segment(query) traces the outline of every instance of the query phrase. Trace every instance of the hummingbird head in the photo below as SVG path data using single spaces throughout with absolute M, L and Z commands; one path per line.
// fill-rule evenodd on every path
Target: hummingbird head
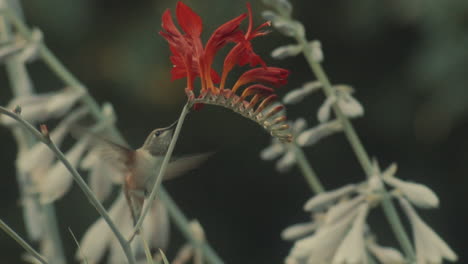
M 169 126 L 164 128 L 159 128 L 152 131 L 147 138 L 142 148 L 150 152 L 150 154 L 155 155 L 161 155 L 165 154 L 171 141 L 173 135 L 174 129 L 177 123 L 177 120 L 176 122 Z

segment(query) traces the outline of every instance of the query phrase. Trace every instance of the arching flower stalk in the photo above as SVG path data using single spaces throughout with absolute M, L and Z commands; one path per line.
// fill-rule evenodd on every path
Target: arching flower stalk
M 182 2 L 177 2 L 176 16 L 182 32 L 175 26 L 169 9 L 163 14 L 162 23 L 163 30 L 159 33 L 168 41 L 172 53 L 171 60 L 175 67 L 171 70 L 173 80 L 187 77 L 187 86 L 185 90 L 190 102 L 196 110 L 201 108 L 204 104 L 218 105 L 232 110 L 256 122 L 262 126 L 273 136 L 278 138 L 282 141 L 291 141 L 292 137 L 284 113 L 284 106 L 276 102 L 277 96 L 270 86 L 277 87 L 286 84 L 289 71 L 281 68 L 266 66 L 265 62 L 253 51 L 250 41 L 256 37 L 268 34 L 260 29 L 271 25 L 267 21 L 253 30 L 252 23 L 252 15 L 251 6 L 247 4 L 248 14 L 243 14 L 227 22 L 216 29 L 203 47 L 200 37 L 202 30 L 202 21 L 200 17 Z M 224 59 L 224 64 L 221 76 L 211 67 L 216 53 L 228 43 L 235 44 Z M 244 67 L 247 63 L 251 67 L 260 66 L 244 72 L 230 88 L 226 88 L 226 82 L 228 74 L 236 65 Z M 200 77 L 201 91 L 197 94 L 194 90 L 194 81 L 195 77 Z M 249 24 L 245 34 L 239 27 L 242 21 L 248 17 Z

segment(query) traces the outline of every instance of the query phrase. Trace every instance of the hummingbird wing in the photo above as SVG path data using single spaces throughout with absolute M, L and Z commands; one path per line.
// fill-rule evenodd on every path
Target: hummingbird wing
M 214 152 L 210 152 L 208 153 L 203 153 L 184 156 L 176 158 L 170 161 L 168 165 L 164 176 L 164 180 L 172 179 L 181 175 L 199 166 L 203 162 L 207 160 Z M 157 177 L 149 177 L 145 183 L 146 193 L 150 193 L 153 186 Z
M 92 131 L 89 129 L 82 127 L 78 125 L 74 125 L 73 129 L 74 131 L 72 135 L 75 137 L 89 136 L 93 147 L 97 149 L 103 162 L 108 162 L 108 163 L 118 167 L 123 165 L 126 167 L 128 167 L 134 157 L 134 150 L 127 146 L 122 144 L 120 144 L 106 138 L 105 136 Z
M 183 156 L 174 158 L 168 165 L 166 172 L 164 176 L 164 180 L 171 179 L 180 176 L 189 171 L 194 169 L 207 160 L 210 156 L 214 154 L 213 152 L 209 152 L 205 153 L 202 153 Z

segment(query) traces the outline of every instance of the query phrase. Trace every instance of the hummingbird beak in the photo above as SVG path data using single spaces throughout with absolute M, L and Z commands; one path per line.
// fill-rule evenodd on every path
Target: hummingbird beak
M 174 123 L 164 129 L 165 130 L 171 130 L 175 129 L 176 126 L 178 122 L 178 121 L 177 119 Z

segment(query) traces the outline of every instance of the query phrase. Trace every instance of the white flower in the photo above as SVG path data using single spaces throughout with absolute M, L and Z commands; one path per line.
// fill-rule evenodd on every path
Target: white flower
M 289 92 L 285 95 L 283 99 L 283 103 L 288 104 L 294 104 L 298 103 L 304 99 L 307 96 L 319 90 L 322 86 L 322 84 L 318 81 L 311 81 L 306 83 L 305 83 L 299 88 L 294 89 Z
M 338 199 L 350 194 L 351 193 L 356 191 L 356 185 L 352 184 L 348 184 L 335 190 L 326 192 L 320 193 L 316 195 L 307 201 L 304 206 L 304 210 L 307 211 L 315 211 L 320 210 L 324 207 L 327 207 L 338 200 Z
M 23 172 L 28 173 L 40 167 L 44 167 L 49 166 L 55 158 L 55 154 L 51 151 L 47 145 L 41 142 L 37 142 L 37 143 L 25 152 L 18 156 L 16 163 L 19 169 Z M 54 128 L 50 134 L 50 137 L 56 146 L 60 146 L 63 140 L 69 131 L 71 125 L 86 114 L 87 110 L 85 108 L 81 108 L 76 110 L 71 113 L 55 128 Z
M 333 258 L 332 262 L 333 264 L 362 263 L 367 263 L 367 257 L 365 249 L 364 237 L 366 222 L 365 220 L 368 212 L 369 205 L 365 203 L 361 204 L 357 210 L 357 215 L 354 221 L 350 230 L 347 234 L 343 241 L 338 248 Z
M 107 249 L 110 249 L 108 263 L 116 264 L 127 263 L 126 258 L 118 241 L 102 217 L 92 225 L 87 230 L 80 242 L 81 250 L 76 251 L 75 258 L 84 264 L 85 257 L 89 263 L 98 263 L 105 253 Z M 167 210 L 159 200 L 154 200 L 152 206 L 142 225 L 142 232 L 143 237 L 147 242 L 151 248 L 166 248 L 169 236 L 169 222 Z M 109 209 L 109 215 L 123 235 L 129 238 L 133 230 L 133 222 L 130 214 L 130 210 L 124 196 L 122 191 Z M 132 242 L 131 246 L 132 250 L 136 256 L 143 254 L 143 249 L 140 238 L 136 237 Z
M 24 63 L 30 62 L 36 59 L 38 56 L 39 45 L 40 45 L 43 39 L 43 35 L 41 31 L 39 29 L 35 28 L 32 31 L 31 37 L 29 41 L 24 48 L 20 53 L 16 55 L 17 58 Z
M 409 219 L 412 228 L 416 251 L 416 260 L 418 264 L 431 263 L 437 264 L 442 263 L 444 258 L 445 259 L 453 262 L 457 260 L 457 256 L 453 250 L 425 223 L 423 222 L 409 202 L 405 199 L 400 197 L 399 200 L 401 206 Z
M 329 263 L 346 234 L 357 214 L 358 211 L 354 210 L 335 222 L 327 224 L 323 223 L 314 234 L 301 239 L 297 240 L 290 252 L 288 259 L 296 259 L 299 263 L 306 260 L 306 263 Z
M 406 261 L 401 253 L 397 250 L 393 248 L 389 247 L 383 247 L 379 245 L 374 241 L 370 239 L 369 239 L 365 242 L 367 242 L 367 247 L 370 253 L 371 253 L 383 264 L 404 264 L 407 262 Z
M 0 61 L 4 61 L 8 58 L 19 53 L 21 51 L 22 51 L 25 45 L 25 42 L 23 41 L 16 41 L 14 42 L 2 45 L 0 48 Z
M 204 263 L 203 260 L 203 254 L 199 248 L 194 248 L 191 243 L 185 243 L 182 247 L 177 253 L 175 259 L 170 263 L 175 264 L 184 264 L 189 262 L 193 257 L 193 263 L 198 264 Z M 202 227 L 197 220 L 191 220 L 189 227 L 195 239 L 200 242 L 205 242 L 205 235 L 204 231 Z
M 309 146 L 313 145 L 322 139 L 335 133 L 342 131 L 342 123 L 337 120 L 332 120 L 334 121 L 329 121 L 308 129 L 300 133 L 295 141 L 301 146 Z
M 71 108 L 84 93 L 84 91 L 79 91 L 69 88 L 65 88 L 60 91 L 43 94 L 23 96 L 15 98 L 8 104 L 7 108 L 13 109 L 17 106 L 21 106 L 21 114 L 22 118 L 31 123 L 41 122 L 48 119 L 62 116 Z M 11 118 L 0 116 L 0 123 L 7 126 L 17 125 L 17 122 Z
M 102 159 L 102 152 L 99 146 L 91 149 L 88 153 L 83 159 L 80 164 L 81 169 L 89 171 L 88 178 L 88 184 L 90 188 L 95 194 L 98 200 L 102 202 L 108 197 L 112 190 L 113 184 L 118 183 L 113 179 L 118 178 L 123 178 L 122 171 L 115 167 L 110 163 Z
M 31 195 L 25 195 L 22 199 L 22 204 L 25 224 L 26 230 L 27 228 L 27 233 L 32 241 L 38 241 L 41 237 L 43 233 L 42 218 L 42 211 L 40 205 L 36 199 Z
M 295 56 L 302 52 L 302 46 L 298 45 L 290 44 L 292 45 L 281 46 L 275 49 L 271 52 L 271 56 L 276 59 L 282 59 Z
M 260 153 L 260 157 L 264 160 L 272 160 L 279 157 L 279 156 L 283 155 L 278 161 L 276 165 L 276 169 L 281 172 L 288 171 L 296 162 L 295 154 L 293 149 L 288 147 L 290 145 L 283 144 L 277 139 L 273 137 L 271 145 L 266 148 Z M 299 117 L 292 126 L 291 131 L 293 135 L 297 135 L 299 133 L 304 130 L 307 125 L 305 119 Z
M 285 229 L 281 234 L 282 239 L 287 240 L 296 240 L 302 237 L 311 233 L 317 229 L 318 224 L 314 222 L 304 222 L 306 223 L 302 223 L 296 224 Z
M 322 62 L 324 58 L 324 55 L 322 50 L 320 41 L 316 40 L 315 40 L 308 43 L 308 46 L 313 59 L 317 62 Z
M 38 180 L 38 190 L 40 198 L 41 203 L 50 203 L 60 198 L 68 191 L 72 184 L 73 178 L 71 174 L 61 161 L 57 160 L 55 163 L 42 178 Z M 83 154 L 86 150 L 89 142 L 89 138 L 83 138 L 76 143 L 65 155 L 66 158 L 73 167 L 77 166 Z
M 438 207 L 439 203 L 439 200 L 437 196 L 434 192 L 424 185 L 411 182 L 404 181 L 399 179 L 392 176 L 388 176 L 383 178 L 386 183 L 392 186 L 398 190 L 402 195 L 415 205 L 421 208 L 431 208 Z
M 322 124 L 330 119 L 332 105 L 336 103 L 343 113 L 345 115 L 350 118 L 353 118 L 361 116 L 364 114 L 364 110 L 361 104 L 352 96 L 353 90 L 351 87 L 344 85 L 334 85 L 335 94 L 327 98 L 319 109 L 317 116 L 318 119 Z

